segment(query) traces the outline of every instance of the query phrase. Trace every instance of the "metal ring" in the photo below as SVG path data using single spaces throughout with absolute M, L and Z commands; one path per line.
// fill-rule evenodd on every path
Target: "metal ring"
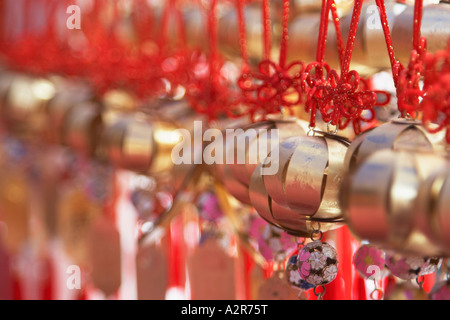
M 369 295 L 372 300 L 382 300 L 384 296 L 384 293 L 382 289 L 378 288 L 374 289 L 370 294 L 371 295 Z M 377 291 L 379 293 L 379 297 L 377 298 L 374 297 L 374 295 Z
M 338 131 L 339 125 L 336 125 L 334 131 L 331 131 L 330 129 L 331 121 L 327 123 L 327 133 L 331 134 L 335 134 L 334 135 L 338 133 Z
M 311 232 L 311 236 L 310 237 L 312 241 L 321 241 L 323 238 L 323 232 L 319 230 L 314 230 Z M 314 234 L 320 234 L 320 237 L 318 239 L 314 239 Z
M 319 221 L 312 221 L 311 226 L 312 230 L 315 231 L 320 231 L 321 227 L 321 225 Z M 317 228 L 314 228 L 314 222 L 316 222 Z
M 324 296 L 326 292 L 326 288 L 322 285 L 318 286 L 315 286 L 313 290 L 314 294 L 316 295 L 319 300 L 322 300 L 323 295 Z M 317 288 L 320 287 L 322 288 L 322 292 L 316 292 L 316 288 Z
M 307 133 L 307 136 L 315 136 L 316 130 L 315 132 L 315 127 L 313 127 L 309 125 L 308 124 L 308 129 L 309 129 Z

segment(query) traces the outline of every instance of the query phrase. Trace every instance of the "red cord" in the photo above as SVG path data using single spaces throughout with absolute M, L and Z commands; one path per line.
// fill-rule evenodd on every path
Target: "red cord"
M 319 35 L 317 48 L 316 59 L 317 62 L 322 63 L 324 62 L 324 57 L 328 25 L 328 17 L 330 6 L 330 1 L 324 0 L 322 0 L 322 4 L 320 22 Z
M 337 43 L 338 56 L 339 58 L 341 69 L 343 64 L 344 58 L 344 44 L 340 27 L 339 17 L 338 17 L 336 5 L 334 1 L 335 0 L 332 0 L 331 9 L 332 16 L 333 18 L 333 22 L 335 27 Z
M 287 49 L 289 37 L 288 32 L 289 24 L 288 26 L 289 21 L 290 5 L 290 0 L 283 0 L 283 6 L 282 27 L 282 32 L 280 48 L 279 61 L 279 66 L 283 69 L 284 69 L 286 65 L 287 55 Z
M 271 26 L 270 9 L 269 0 L 263 0 L 262 11 L 263 36 L 263 56 L 265 60 L 270 60 L 271 56 L 271 49 L 272 41 L 271 30 Z
M 390 101 L 390 96 L 384 92 L 378 92 L 369 90 L 368 84 L 365 80 L 361 79 L 356 71 L 349 71 L 363 0 L 356 0 L 355 3 L 345 52 L 342 51 L 343 44 L 338 42 L 338 49 L 341 62 L 341 75 L 339 76 L 337 71 L 333 70 L 323 61 L 325 49 L 328 20 L 329 11 L 333 8 L 334 0 L 327 0 L 326 5 L 324 0 L 322 8 L 317 53 L 317 61 L 308 65 L 302 78 L 302 86 L 307 95 L 305 106 L 306 112 L 311 112 L 310 121 L 310 127 L 315 127 L 316 116 L 316 112 L 319 111 L 324 121 L 335 126 L 340 129 L 346 128 L 351 122 L 356 135 L 360 133 L 362 129 L 361 123 L 366 122 L 371 122 L 375 117 L 374 106 L 386 105 Z M 377 101 L 377 93 L 386 95 L 383 102 Z M 334 22 L 338 33 L 339 27 L 338 19 L 336 22 L 337 15 L 333 15 Z
M 165 5 L 163 11 L 161 25 L 161 30 L 159 42 L 159 46 L 160 48 L 164 48 L 166 44 L 168 36 L 167 36 L 170 19 L 170 14 L 172 10 L 173 6 L 173 0 L 168 0 Z
M 210 63 L 214 64 L 217 60 L 218 56 L 218 36 L 217 25 L 218 27 L 217 18 L 217 0 L 211 0 L 211 3 L 210 12 L 208 16 L 208 31 L 209 41 L 210 59 Z M 212 68 L 210 74 L 214 77 Z
M 246 24 L 244 14 L 244 10 L 245 0 L 237 0 L 237 13 L 239 29 L 239 39 L 242 61 L 242 71 L 243 73 L 247 73 L 249 71 L 250 67 L 248 49 L 247 37 L 246 28 Z
M 413 48 L 418 51 L 420 43 L 421 26 L 423 7 L 423 0 L 416 0 L 414 6 L 414 16 L 413 37 Z
M 347 41 L 345 53 L 341 73 L 341 81 L 347 81 L 347 76 L 349 71 L 351 59 L 353 51 L 358 26 L 360 18 L 361 11 L 363 0 L 355 0 L 355 2 L 351 22 L 350 29 Z
M 395 58 L 391 36 L 388 22 L 387 18 L 386 9 L 384 4 L 384 0 L 376 0 L 376 3 L 379 9 L 379 12 L 386 43 L 388 53 L 392 70 L 392 72 L 394 80 L 394 84 L 396 84 L 398 80 L 398 68 L 400 65 L 398 61 Z
M 270 55 L 270 24 L 268 2 L 263 2 L 264 48 L 264 53 L 265 59 L 259 63 L 258 68 L 256 72 L 244 72 L 238 80 L 238 85 L 242 92 L 242 103 L 247 107 L 245 113 L 248 113 L 254 121 L 256 115 L 261 115 L 263 118 L 269 114 L 279 113 L 283 107 L 290 107 L 299 104 L 302 98 L 301 78 L 303 74 L 305 66 L 303 62 L 295 61 L 287 64 L 287 53 L 289 37 L 288 34 L 288 26 L 290 10 L 290 0 L 283 0 L 282 33 L 280 44 L 279 62 L 277 64 L 269 59 Z

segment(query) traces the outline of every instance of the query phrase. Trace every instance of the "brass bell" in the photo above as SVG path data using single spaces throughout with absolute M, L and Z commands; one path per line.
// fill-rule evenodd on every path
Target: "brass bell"
M 48 103 L 46 107 L 46 126 L 43 133 L 45 140 L 51 143 L 59 144 L 63 144 L 63 133 L 65 129 L 65 122 L 68 115 L 72 108 L 81 103 L 90 101 L 92 98 L 92 94 L 89 88 L 76 81 L 65 81 L 62 87 L 58 88 L 53 98 Z
M 338 222 L 342 222 L 342 215 L 338 200 L 339 189 L 345 174 L 343 157 L 349 143 L 345 138 L 325 133 L 316 133 L 316 136 L 297 136 L 285 140 L 280 143 L 279 168 L 277 175 L 263 175 L 258 166 L 253 173 L 250 184 L 250 197 L 252 204 L 261 216 L 271 223 L 279 225 L 288 232 L 292 234 L 308 234 L 319 227 L 323 232 L 341 226 Z M 259 166 L 264 167 L 265 160 Z
M 445 158 L 440 157 L 433 153 L 424 153 L 384 149 L 372 154 L 347 178 L 343 185 L 340 196 L 342 209 L 349 227 L 357 237 L 368 240 L 372 243 L 388 249 L 399 251 L 408 254 L 414 254 L 432 256 L 438 256 L 443 253 L 437 246 L 433 245 L 415 222 L 414 215 L 419 189 L 423 181 L 436 170 L 445 167 L 446 163 Z
M 47 104 L 53 97 L 56 91 L 54 83 L 48 79 L 42 78 L 34 78 L 24 75 L 17 75 L 13 74 L 11 80 L 5 80 L 4 85 L 2 89 L 7 89 L 6 95 L 1 111 L 3 120 L 7 128 L 17 136 L 24 138 L 33 138 L 42 131 L 45 126 L 45 108 Z
M 337 198 L 344 172 L 344 160 L 343 156 L 349 144 L 347 140 L 339 136 L 327 134 L 321 135 L 317 134 L 314 136 L 302 136 L 296 137 L 297 142 L 289 161 L 285 161 L 285 166 L 280 168 L 280 172 L 285 172 L 283 179 L 275 181 L 272 176 L 266 175 L 264 179 L 269 195 L 277 202 L 285 203 L 290 209 L 295 211 L 301 216 L 313 217 L 319 220 L 324 219 L 324 220 L 340 218 L 341 214 Z M 284 154 L 280 153 L 280 163 L 282 155 Z M 283 190 L 280 194 L 279 190 Z
M 102 108 L 99 104 L 91 102 L 85 102 L 74 105 L 68 112 L 63 123 L 63 143 L 83 155 L 89 157 L 94 155 L 99 141 L 102 129 L 103 123 L 101 110 Z
M 446 147 L 443 133 L 433 134 L 429 134 L 419 121 L 403 119 L 396 119 L 365 132 L 355 138 L 348 149 L 345 158 L 345 165 L 351 172 L 361 164 L 368 156 L 377 151 L 382 149 L 403 150 L 407 150 L 421 152 L 429 152 L 433 151 L 437 152 L 444 153 Z
M 225 151 L 223 165 L 216 165 L 219 171 L 223 172 L 222 176 L 225 186 L 230 193 L 243 203 L 250 204 L 250 201 L 248 189 L 252 174 L 259 163 L 270 154 L 272 148 L 276 147 L 282 141 L 289 137 L 301 134 L 305 134 L 306 122 L 293 118 L 272 120 L 264 122 L 260 122 L 244 129 L 236 129 L 233 135 L 230 135 L 225 138 Z M 274 171 L 278 171 L 277 176 L 280 168 L 274 167 Z M 279 157 L 274 157 L 275 162 Z
M 119 167 L 126 169 L 143 173 L 155 173 L 169 170 L 173 167 L 173 163 L 171 159 L 171 153 L 173 148 L 180 140 L 181 136 L 175 131 L 176 127 L 172 123 L 165 121 L 152 121 L 146 115 L 141 114 L 140 116 L 125 115 L 121 117 L 116 121 L 111 123 L 106 126 L 102 135 L 101 141 L 98 153 L 100 158 L 107 159 Z
M 421 184 L 418 197 L 418 204 L 416 208 L 416 223 L 424 234 L 436 245 L 443 250 L 448 256 L 450 253 L 450 172 L 449 164 L 447 161 L 447 165 L 442 168 L 429 177 L 425 182 Z

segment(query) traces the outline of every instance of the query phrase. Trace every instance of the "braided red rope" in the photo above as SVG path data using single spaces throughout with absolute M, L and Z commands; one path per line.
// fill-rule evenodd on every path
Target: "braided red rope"
M 324 0 L 322 8 L 317 54 L 317 61 L 308 65 L 302 78 L 302 85 L 307 95 L 305 106 L 306 112 L 310 112 L 310 127 L 314 128 L 316 125 L 316 114 L 318 110 L 321 115 L 323 120 L 339 129 L 344 129 L 352 122 L 354 133 L 359 134 L 362 129 L 361 123 L 370 122 L 375 118 L 374 106 L 383 106 L 389 102 L 390 97 L 387 93 L 379 91 L 371 91 L 366 81 L 360 78 L 358 73 L 354 70 L 350 71 L 350 64 L 356 36 L 363 0 L 357 0 L 355 2 L 345 51 L 342 55 L 342 43 L 340 46 L 338 41 L 338 51 L 341 63 L 341 72 L 340 77 L 336 71 L 331 69 L 323 60 L 324 56 L 329 12 L 334 4 L 334 0 Z M 384 94 L 385 98 L 383 102 L 377 101 L 377 93 L 381 95 Z M 339 30 L 339 26 L 333 14 L 336 29 Z
M 435 53 L 427 55 L 425 62 L 424 81 L 424 91 L 426 92 L 421 103 L 422 119 L 424 125 L 430 133 L 436 133 L 442 130 L 446 130 L 446 139 L 447 143 L 450 143 L 450 37 L 447 46 L 447 50 L 442 50 Z
M 338 55 L 341 68 L 343 63 L 344 57 L 344 44 L 340 27 L 339 19 L 335 2 L 333 1 L 330 8 L 332 14 L 333 22 L 335 27 L 337 44 Z
M 276 63 L 270 59 L 270 42 L 271 38 L 270 33 L 269 7 L 267 1 L 263 1 L 263 23 L 264 29 L 263 38 L 265 59 L 259 63 L 257 72 L 244 72 L 238 80 L 238 85 L 242 91 L 242 102 L 246 105 L 248 114 L 254 119 L 256 115 L 261 115 L 264 119 L 265 115 L 279 113 L 283 107 L 291 107 L 300 103 L 302 99 L 302 92 L 300 84 L 300 80 L 304 70 L 304 62 L 296 61 L 287 64 L 287 51 L 289 38 L 288 33 L 288 26 L 290 10 L 290 0 L 283 0 L 282 33 L 280 45 L 279 61 Z
M 442 130 L 446 129 L 446 140 L 450 144 L 450 38 L 446 50 L 439 51 L 434 54 L 430 54 L 426 52 L 426 39 L 420 36 L 421 23 L 423 10 L 423 0 L 416 0 L 414 7 L 413 36 L 413 49 L 411 53 L 409 62 L 407 67 L 405 68 L 395 59 L 383 0 L 377 0 L 377 4 L 380 9 L 380 16 L 382 23 L 388 51 L 390 57 L 394 81 L 397 89 L 398 107 L 403 116 L 417 117 L 420 112 L 422 116 L 422 122 L 425 128 L 431 133 L 436 133 Z M 423 88 L 420 88 L 420 80 L 423 76 Z
M 265 60 L 270 60 L 271 56 L 271 46 L 272 42 L 271 31 L 271 24 L 270 11 L 269 0 L 263 0 L 262 11 L 263 36 L 263 56 Z
M 225 115 L 234 116 L 235 109 L 239 101 L 237 93 L 233 88 L 231 80 L 226 77 L 222 71 L 224 65 L 224 61 L 219 54 L 218 48 L 217 13 L 217 0 L 212 0 L 210 7 L 206 15 L 207 19 L 209 47 L 209 56 L 201 55 L 196 58 L 191 67 L 191 76 L 186 91 L 186 98 L 194 110 L 198 113 L 207 115 L 208 120 L 213 120 Z
M 242 65 L 242 70 L 244 73 L 249 71 L 250 65 L 249 61 L 248 46 L 246 39 L 246 24 L 244 14 L 244 8 L 245 0 L 237 0 L 237 12 L 239 28 L 239 38 L 240 46 L 242 61 L 243 67 Z
M 393 77 L 397 93 L 398 104 L 398 108 L 404 118 L 406 116 L 416 117 L 419 110 L 419 106 L 420 100 L 423 96 L 424 92 L 419 88 L 419 81 L 424 69 L 424 61 L 426 54 L 426 39 L 420 36 L 420 32 L 423 4 L 423 0 L 416 0 L 414 8 L 413 35 L 413 49 L 411 53 L 410 60 L 406 68 L 398 61 L 395 58 L 386 12 L 384 1 L 380 0 L 376 0 L 379 10 L 387 48 L 390 59 Z

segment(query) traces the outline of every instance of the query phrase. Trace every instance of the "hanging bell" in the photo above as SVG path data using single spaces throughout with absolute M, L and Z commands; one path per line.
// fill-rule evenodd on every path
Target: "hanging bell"
M 73 106 L 68 112 L 65 119 L 63 127 L 63 144 L 64 144 L 72 148 L 81 154 L 90 157 L 94 155 L 96 151 L 103 126 L 102 111 L 101 105 L 91 102 L 83 102 Z
M 400 150 L 408 150 L 420 152 L 428 152 L 433 151 L 445 154 L 445 147 L 446 149 L 444 133 L 433 134 L 429 134 L 419 121 L 400 119 L 396 119 L 367 131 L 356 137 L 349 147 L 345 157 L 345 165 L 351 172 L 367 158 L 371 154 L 379 150 L 385 149 Z
M 447 161 L 447 165 L 429 177 L 425 182 L 421 184 L 418 197 L 418 203 L 415 216 L 416 222 L 422 232 L 436 245 L 448 254 L 450 254 L 450 171 L 449 164 Z
M 259 163 L 270 154 L 272 149 L 277 148 L 280 142 L 292 136 L 305 134 L 306 122 L 292 118 L 284 119 L 280 119 L 261 122 L 244 129 L 237 129 L 234 135 L 227 135 L 225 142 L 225 149 L 223 165 L 216 165 L 215 168 L 219 171 L 218 175 L 223 182 L 227 190 L 238 200 L 246 204 L 251 204 L 249 193 L 249 186 L 252 175 Z M 269 170 L 272 175 L 281 168 L 276 168 L 276 163 L 272 163 L 274 170 Z M 274 160 L 277 160 L 275 156 Z
M 44 139 L 51 143 L 62 144 L 64 139 L 63 135 L 65 128 L 65 123 L 68 113 L 77 105 L 86 102 L 86 103 L 92 99 L 92 93 L 89 87 L 78 82 L 74 81 L 65 81 L 61 87 L 56 92 L 53 98 L 48 103 L 46 107 L 46 126 L 44 129 Z
M 55 84 L 50 80 L 43 78 L 33 78 L 29 76 L 12 74 L 10 80 L 4 80 L 2 86 L 2 90 L 6 89 L 5 99 L 1 109 L 1 117 L 7 129 L 18 137 L 27 138 L 36 138 L 39 133 L 45 128 L 45 122 L 46 118 L 45 111 L 46 106 L 50 100 L 54 97 L 56 91 Z
M 353 233 L 357 236 L 381 247 L 401 251 L 406 253 L 426 255 L 440 255 L 443 251 L 430 242 L 419 226 L 415 224 L 414 214 L 420 185 L 434 170 L 445 167 L 446 162 L 444 158 L 432 153 L 423 153 L 403 151 L 396 151 L 385 149 L 374 153 L 367 158 L 344 183 L 341 191 L 340 202 L 348 224 Z
M 173 162 L 171 158 L 171 153 L 174 146 L 180 142 L 181 135 L 177 133 L 176 128 L 173 124 L 167 121 L 152 121 L 149 117 L 142 114 L 134 116 L 130 115 L 125 115 L 116 121 L 111 123 L 106 126 L 102 135 L 99 153 L 100 158 L 107 159 L 121 168 L 142 173 L 154 173 L 163 172 L 169 170 L 173 167 Z
M 252 203 L 260 214 L 267 219 L 281 226 L 287 231 L 294 234 L 309 235 L 313 229 L 311 225 L 320 223 L 320 229 L 324 231 L 340 226 L 335 223 L 341 221 L 342 217 L 341 211 L 338 201 L 338 195 L 344 172 L 344 156 L 349 142 L 345 138 L 325 133 L 316 133 L 316 136 L 299 136 L 290 138 L 280 143 L 278 160 L 279 168 L 276 175 L 263 175 L 258 168 L 254 171 L 250 188 Z M 264 161 L 261 166 L 265 165 Z

